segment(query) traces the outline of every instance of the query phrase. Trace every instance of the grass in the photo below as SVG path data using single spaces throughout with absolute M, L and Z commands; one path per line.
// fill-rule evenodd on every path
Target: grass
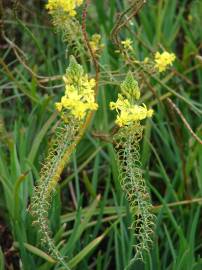
M 150 53 L 163 48 L 176 53 L 177 60 L 173 69 L 162 76 L 148 79 L 148 86 L 142 89 L 144 103 L 152 104 L 155 111 L 154 117 L 145 123 L 145 131 L 141 147 L 143 173 L 151 191 L 154 206 L 153 210 L 157 216 L 157 224 L 154 235 L 154 243 L 150 254 L 145 255 L 145 263 L 136 262 L 131 269 L 160 270 L 164 269 L 181 270 L 202 270 L 201 245 L 202 162 L 202 145 L 196 141 L 179 116 L 166 100 L 168 96 L 177 106 L 198 137 L 202 138 L 201 129 L 202 98 L 201 23 L 202 6 L 200 1 L 150 0 L 144 7 L 136 18 L 132 20 L 131 31 L 126 30 L 122 31 L 122 37 L 130 37 L 133 41 L 137 59 L 142 59 Z M 38 179 L 41 163 L 46 155 L 50 138 L 53 134 L 56 117 L 53 107 L 54 101 L 58 101 L 63 92 L 60 77 L 65 71 L 68 61 L 66 57 L 66 46 L 62 41 L 60 34 L 55 34 L 49 20 L 47 13 L 43 8 L 45 1 L 29 1 L 18 6 L 18 20 L 13 16 L 11 4 L 5 1 L 3 13 L 4 28 L 7 39 L 1 38 L 0 79 L 0 209 L 0 269 L 8 269 L 41 270 L 58 269 L 53 258 L 40 246 L 38 233 L 27 210 L 33 190 L 34 182 Z M 132 231 L 128 229 L 131 221 L 128 205 L 120 186 L 118 178 L 118 170 L 112 145 L 94 134 L 108 133 L 114 124 L 114 116 L 108 109 L 109 101 L 116 98 L 119 83 L 128 69 L 121 63 L 121 58 L 114 53 L 114 48 L 110 40 L 110 32 L 113 27 L 117 12 L 126 9 L 128 1 L 115 0 L 107 1 L 94 0 L 90 8 L 87 24 L 88 33 L 101 32 L 106 47 L 100 60 L 101 68 L 100 90 L 98 99 L 100 106 L 89 129 L 73 154 L 70 163 L 65 169 L 55 193 L 50 214 L 51 227 L 56 242 L 72 268 L 104 270 L 111 269 L 122 270 L 134 255 L 133 246 L 135 242 Z

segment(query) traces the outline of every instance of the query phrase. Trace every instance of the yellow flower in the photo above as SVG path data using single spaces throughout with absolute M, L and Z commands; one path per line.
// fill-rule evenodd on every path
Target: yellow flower
M 91 38 L 90 42 L 89 42 L 92 49 L 95 54 L 99 54 L 100 50 L 101 52 L 102 50 L 105 46 L 102 42 L 101 44 L 101 35 L 97 34 L 93 34 Z
M 67 70 L 66 74 L 63 78 L 65 85 L 65 95 L 61 98 L 61 102 L 55 104 L 57 111 L 60 112 L 62 118 L 66 123 L 72 117 L 80 120 L 84 119 L 88 111 L 97 110 L 98 106 L 95 101 L 94 92 L 93 88 L 95 87 L 95 79 L 89 79 L 88 75 L 84 73 L 82 66 L 77 63 L 74 57 L 71 57 L 69 66 Z
M 68 13 L 69 15 L 69 16 L 73 17 L 77 14 L 76 13 L 75 9 L 80 6 L 83 2 L 83 0 L 49 0 L 47 4 L 46 5 L 46 9 L 48 9 L 50 13 L 51 13 L 57 10 L 63 10 L 63 11 Z
M 75 1 L 77 5 L 78 6 L 82 5 L 83 1 L 84 0 L 75 0 Z
M 86 104 L 85 104 L 81 102 L 76 102 L 78 103 L 73 103 L 72 113 L 75 117 L 76 118 L 80 120 L 84 117 L 87 107 Z
M 133 50 L 132 44 L 132 40 L 128 38 L 126 40 L 122 41 L 121 42 L 122 46 L 123 44 L 124 49 L 131 50 Z
M 61 102 L 56 102 L 58 103 L 55 103 L 56 110 L 59 112 L 61 112 L 62 108 L 62 106 L 63 106 Z
M 98 104 L 94 102 L 89 102 L 88 107 L 89 110 L 97 110 L 98 108 Z
M 69 92 L 71 91 L 67 92 L 67 97 L 71 100 L 77 101 L 81 99 L 82 97 L 82 95 L 79 95 L 78 92 L 74 91 L 76 92 Z
M 118 98 L 116 102 L 110 102 L 110 109 L 112 110 L 116 109 L 114 110 L 118 110 L 117 111 L 122 109 L 123 107 L 126 108 L 130 107 L 130 103 L 129 103 L 128 99 L 124 99 L 124 97 L 120 94 L 119 93 Z
M 129 125 L 136 121 L 140 121 L 144 119 L 152 117 L 153 113 L 153 110 L 151 109 L 148 110 L 146 106 L 147 105 L 138 105 L 131 103 L 126 99 L 122 99 L 121 101 L 120 97 L 119 97 L 116 102 L 110 102 L 110 109 L 112 110 L 116 110 L 118 113 L 117 117 L 116 122 L 120 127 L 125 125 Z
M 116 102 L 110 102 L 110 109 L 112 110 L 116 110 L 117 114 L 116 123 L 119 127 L 126 126 L 133 124 L 135 122 L 140 121 L 144 119 L 152 117 L 153 113 L 153 110 L 151 109 L 148 110 L 145 104 L 139 105 L 137 105 L 135 100 L 140 98 L 140 92 L 137 81 L 135 81 L 133 77 L 131 72 L 129 72 L 124 81 L 121 85 L 121 89 L 123 94 L 119 94 Z
M 147 117 L 150 118 L 152 117 L 154 113 L 153 109 L 149 109 L 147 112 Z
M 144 57 L 143 63 L 146 64 L 149 62 L 149 58 L 147 56 L 145 59 Z
M 121 111 L 120 115 L 118 115 L 116 121 L 115 121 L 117 125 L 121 127 L 125 125 L 127 125 L 129 117 L 129 115 L 127 111 Z
M 155 55 L 155 68 L 157 68 L 160 73 L 166 70 L 168 66 L 172 66 L 173 63 L 176 58 L 175 54 L 173 53 L 169 53 L 165 51 L 166 52 L 161 53 L 161 55 L 158 51 Z
M 66 97 L 68 96 L 63 96 L 61 99 L 61 103 L 63 108 L 69 108 L 67 107 L 72 106 L 72 102 L 74 102 L 70 99 Z

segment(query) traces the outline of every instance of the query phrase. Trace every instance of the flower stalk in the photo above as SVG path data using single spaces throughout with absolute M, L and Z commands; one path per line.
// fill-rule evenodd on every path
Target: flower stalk
M 144 178 L 142 174 L 140 156 L 140 145 L 139 145 L 143 132 L 143 127 L 141 124 L 141 120 L 152 116 L 153 110 L 146 108 L 146 105 L 141 106 L 136 104 L 140 97 L 140 90 L 137 83 L 132 76 L 132 73 L 129 73 L 124 81 L 121 85 L 121 94 L 119 94 L 118 101 L 110 103 L 110 108 L 117 111 L 117 117 L 116 122 L 119 127 L 118 131 L 113 137 L 118 165 L 120 182 L 122 189 L 128 201 L 132 218 L 132 223 L 130 227 L 133 230 L 136 242 L 135 247 L 136 253 L 134 259 L 131 260 L 130 265 L 132 264 L 134 260 L 140 259 L 143 260 L 143 255 L 144 251 L 149 251 L 152 241 L 152 236 L 155 217 L 151 212 L 152 206 L 150 194 Z

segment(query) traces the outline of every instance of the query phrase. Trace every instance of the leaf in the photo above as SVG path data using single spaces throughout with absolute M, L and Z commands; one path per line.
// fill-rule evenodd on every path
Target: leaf
M 39 148 L 41 142 L 48 130 L 51 125 L 55 119 L 57 115 L 58 114 L 53 113 L 52 115 L 44 125 L 40 131 L 37 135 L 32 145 L 32 147 L 28 157 L 29 162 L 32 163 L 33 163 L 34 160 L 37 152 Z
M 102 240 L 103 240 L 106 235 L 106 232 L 104 233 L 100 236 L 95 239 L 91 242 L 80 252 L 72 259 L 69 262 L 69 266 L 73 268 L 74 267 L 86 256 L 98 245 L 99 245 Z
M 78 219 L 76 225 L 75 223 L 75 228 L 67 244 L 64 249 L 66 253 L 67 254 L 71 252 L 74 248 L 75 245 L 80 238 L 81 235 L 85 229 L 88 225 L 89 221 L 94 214 L 95 211 L 99 201 L 100 201 L 100 195 L 98 195 L 89 208 L 88 211 L 84 217 L 82 221 Z
M 51 263 L 56 263 L 56 262 L 53 258 L 43 251 L 38 248 L 37 248 L 34 246 L 27 243 L 23 243 L 25 248 L 32 253 L 42 258 Z M 14 242 L 14 247 L 17 248 L 19 247 L 19 243 L 18 242 Z
M 3 253 L 1 247 L 0 248 L 0 270 L 5 270 L 5 262 Z

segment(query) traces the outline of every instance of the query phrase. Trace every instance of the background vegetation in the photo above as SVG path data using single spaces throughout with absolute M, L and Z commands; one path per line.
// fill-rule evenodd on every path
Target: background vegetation
M 150 0 L 132 22 L 129 29 L 122 32 L 123 38 L 132 38 L 137 59 L 143 59 L 151 53 L 162 48 L 175 52 L 177 56 L 174 68 L 156 80 L 148 78 L 147 86 L 142 89 L 142 101 L 153 106 L 155 114 L 152 120 L 145 121 L 145 131 L 141 149 L 143 173 L 151 191 L 154 206 L 153 210 L 157 216 L 157 224 L 154 236 L 154 243 L 150 254 L 145 256 L 145 264 L 137 262 L 132 269 L 158 270 L 167 269 L 182 270 L 202 270 L 201 245 L 202 234 L 201 230 L 202 176 L 202 146 L 193 136 L 180 117 L 168 101 L 167 96 L 174 102 L 197 135 L 202 138 L 201 114 L 202 110 L 202 45 L 201 41 L 202 31 L 202 1 Z M 63 93 L 62 77 L 68 64 L 67 57 L 68 52 L 60 34 L 55 34 L 48 15 L 44 8 L 45 1 L 35 1 L 31 0 L 18 2 L 17 19 L 14 14 L 12 1 L 1 1 L 1 18 L 0 100 L 0 269 L 10 269 L 41 270 L 56 269 L 54 260 L 40 247 L 37 231 L 27 210 L 33 190 L 34 182 L 38 178 L 41 163 L 46 155 L 50 139 L 54 131 L 56 120 L 53 105 Z M 117 94 L 119 82 L 123 77 L 127 70 L 110 39 L 110 33 L 113 27 L 117 12 L 123 11 L 131 1 L 117 0 L 93 0 L 89 10 L 87 24 L 88 34 L 101 33 L 105 47 L 99 63 L 102 67 L 98 101 L 100 106 L 88 131 L 73 155 L 70 163 L 63 173 L 55 194 L 50 215 L 51 226 L 55 240 L 74 269 L 110 269 L 123 270 L 133 255 L 133 244 L 135 240 L 132 233 L 128 228 L 131 218 L 126 201 L 120 187 L 113 146 L 103 138 L 114 125 L 114 114 L 108 110 L 109 101 L 114 100 Z

